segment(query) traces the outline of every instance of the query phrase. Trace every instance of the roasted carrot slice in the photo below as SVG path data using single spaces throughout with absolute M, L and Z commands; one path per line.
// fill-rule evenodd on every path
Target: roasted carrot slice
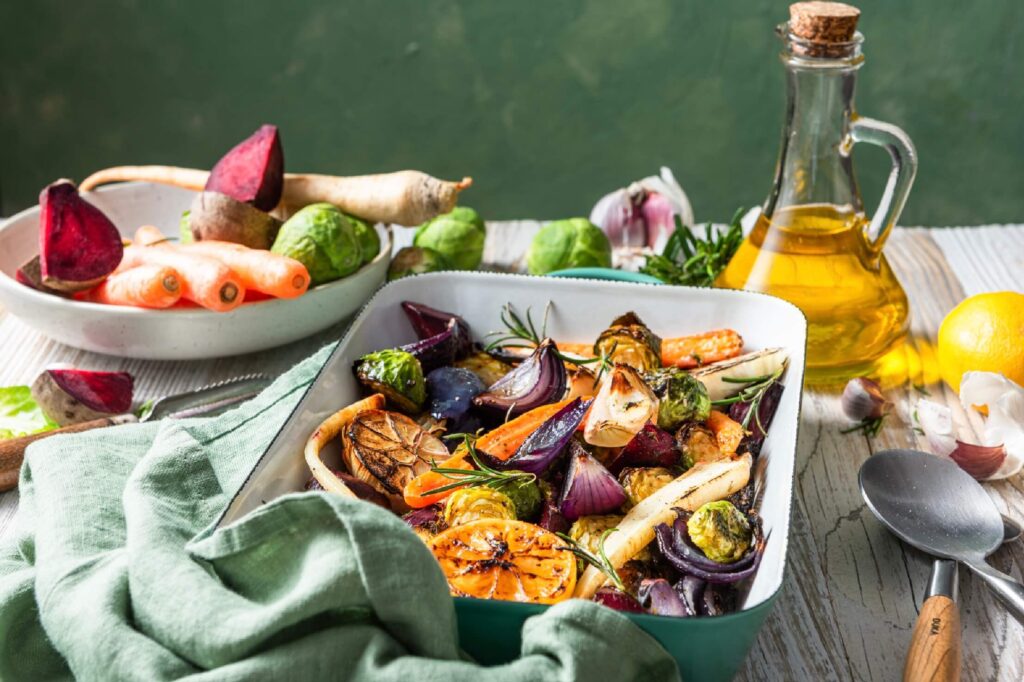
M 692 368 L 736 357 L 741 353 L 743 345 L 742 336 L 730 329 L 721 329 L 694 335 L 664 339 L 661 346 L 661 360 L 663 366 L 673 366 L 685 368 Z
M 715 435 L 719 449 L 723 454 L 730 456 L 735 454 L 744 436 L 744 429 L 742 425 L 724 413 L 713 409 L 704 423 Z
M 557 349 L 561 352 L 579 356 L 583 358 L 594 357 L 593 344 L 564 342 L 556 342 Z
M 118 271 L 112 274 L 88 294 L 87 300 L 104 304 L 153 308 L 167 308 L 173 306 L 182 296 L 179 274 L 172 268 L 156 265 L 142 265 L 137 267 Z

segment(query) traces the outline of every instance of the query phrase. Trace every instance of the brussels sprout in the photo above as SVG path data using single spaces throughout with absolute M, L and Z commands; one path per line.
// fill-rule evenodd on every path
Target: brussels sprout
M 751 545 L 753 532 L 749 521 L 746 516 L 727 500 L 720 500 L 702 505 L 687 521 L 687 529 L 691 540 L 711 560 L 721 563 L 730 563 L 743 557 Z
M 429 248 L 413 246 L 400 249 L 393 257 L 388 269 L 387 280 L 391 281 L 415 274 L 440 271 L 452 268 L 447 260 L 439 253 Z
M 183 244 L 192 243 L 194 240 L 190 224 L 190 210 L 185 210 L 182 214 L 179 223 L 179 243 Z
M 534 520 L 541 511 L 542 494 L 537 481 L 526 478 L 518 478 L 500 486 L 500 491 L 506 495 L 513 503 L 517 519 L 527 521 Z
M 420 363 L 414 356 L 407 352 L 395 349 L 374 352 L 360 358 L 355 369 L 358 380 L 373 391 L 382 393 L 388 401 L 404 412 L 412 414 L 421 410 L 426 400 L 425 380 Z
M 516 510 L 512 501 L 508 496 L 497 490 L 484 486 L 477 486 L 457 489 L 449 495 L 444 507 L 443 519 L 451 527 L 482 519 L 491 518 L 513 520 L 517 519 Z
M 361 262 L 365 264 L 373 260 L 379 254 L 381 247 L 380 238 L 375 227 L 360 218 L 346 214 L 346 217 L 350 220 L 353 225 L 360 248 L 361 258 Z
M 704 422 L 711 412 L 711 403 L 706 386 L 681 368 L 666 368 L 650 374 L 645 379 L 659 400 L 657 425 L 664 430 L 673 430 L 686 421 Z
M 417 229 L 414 239 L 414 246 L 430 248 L 444 256 L 456 270 L 472 270 L 477 268 L 482 260 L 486 231 L 484 223 L 476 211 L 467 207 L 457 207 L 449 213 L 438 216 L 426 222 Z
M 612 361 L 621 364 L 626 364 L 641 372 L 652 372 L 661 367 L 661 339 L 652 332 L 635 313 L 629 312 L 613 320 L 610 326 L 600 334 L 594 346 L 594 353 L 598 356 L 606 355 Z
M 675 473 L 669 469 L 661 467 L 627 467 L 619 474 L 619 480 L 627 495 L 630 506 L 634 506 L 672 481 L 677 477 Z
M 682 457 L 682 465 L 687 469 L 700 462 L 709 462 L 718 460 L 724 457 L 719 447 L 716 435 L 707 427 L 700 423 L 693 422 L 683 424 L 676 433 L 675 441 Z
M 362 263 L 362 250 L 353 221 L 335 206 L 329 203 L 316 203 L 304 207 L 282 225 L 270 251 L 301 261 L 306 267 L 311 277 L 311 286 L 345 277 L 358 269 Z
M 468 369 L 478 376 L 485 386 L 492 385 L 512 370 L 512 366 L 484 352 L 480 351 L 471 354 L 455 362 L 453 366 Z
M 585 218 L 573 218 L 551 222 L 543 227 L 533 238 L 527 254 L 527 264 L 530 274 L 541 275 L 558 270 L 581 267 L 611 267 L 611 246 L 606 236 L 600 229 Z

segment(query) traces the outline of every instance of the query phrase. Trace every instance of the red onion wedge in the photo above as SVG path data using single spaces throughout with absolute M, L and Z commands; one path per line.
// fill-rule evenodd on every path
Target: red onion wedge
M 496 468 L 503 470 L 512 469 L 540 475 L 544 473 L 563 451 L 585 416 L 592 401 L 576 398 L 545 421 L 532 433 L 527 438 L 512 457 L 502 462 L 496 462 Z
M 694 614 L 688 612 L 687 607 L 678 593 L 674 590 L 669 582 L 663 578 L 651 579 L 646 578 L 641 581 L 638 591 L 638 599 L 644 610 L 651 614 L 678 617 L 686 617 Z
M 785 386 L 776 382 L 767 388 L 759 403 L 757 414 L 752 416 L 746 425 L 750 433 L 747 437 L 748 440 L 759 445 L 764 439 L 772 421 Z M 734 420 L 742 424 L 746 418 L 750 408 L 750 402 L 741 401 L 731 404 L 728 415 Z
M 582 516 L 608 513 L 622 506 L 627 500 L 626 493 L 615 477 L 576 441 L 570 441 L 570 457 L 559 506 L 560 511 L 567 520 L 574 521 Z
M 689 616 L 697 615 L 701 610 L 702 603 L 707 586 L 706 581 L 691 575 L 685 575 L 675 584 L 674 588 L 679 595 L 683 602 Z
M 399 347 L 402 350 L 411 354 L 419 360 L 424 372 L 451 364 L 456 360 L 460 346 L 458 324 L 457 320 L 451 319 L 445 330 L 437 334 Z
M 360 499 L 373 503 L 390 510 L 390 505 L 386 497 L 368 484 L 342 470 L 332 470 L 335 475 Z M 311 478 L 305 486 L 305 490 L 310 491 L 323 491 L 323 487 L 316 478 Z
M 456 357 L 460 357 L 470 352 L 472 345 L 472 339 L 470 329 L 464 319 L 457 315 L 435 309 L 425 305 L 404 300 L 401 305 L 415 332 L 421 340 L 435 336 L 447 330 L 452 319 L 456 322 L 455 335 L 457 343 Z
M 559 400 L 565 393 L 567 377 L 564 363 L 559 357 L 555 343 L 550 339 L 545 339 L 530 356 L 517 367 L 489 387 L 487 391 L 476 396 L 473 400 L 474 404 L 510 416 L 516 416 L 540 406 Z
M 537 525 L 544 529 L 554 533 L 568 533 L 572 524 L 560 513 L 558 505 L 558 496 L 555 488 L 550 484 L 546 482 L 541 482 L 542 500 L 541 512 Z
M 660 524 L 655 531 L 658 548 L 666 560 L 681 573 L 694 576 L 713 584 L 725 584 L 738 582 L 755 574 L 762 558 L 766 538 L 762 537 L 755 538 L 755 544 L 743 558 L 729 564 L 718 564 L 696 553 L 696 549 L 691 547 L 685 542 L 676 544 L 675 535 L 666 524 Z M 711 562 L 715 567 L 710 566 L 707 562 Z
M 599 588 L 592 599 L 597 602 L 605 606 L 618 611 L 638 613 L 642 613 L 644 610 L 640 603 L 632 596 L 611 586 L 604 586 Z

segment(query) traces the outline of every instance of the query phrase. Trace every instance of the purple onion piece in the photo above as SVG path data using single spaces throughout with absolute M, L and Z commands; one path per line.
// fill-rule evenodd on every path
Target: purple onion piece
M 641 466 L 654 466 L 670 468 L 679 464 L 681 456 L 673 436 L 652 423 L 648 423 L 632 440 L 623 447 L 608 466 L 610 472 L 617 476 L 623 468 Z
M 447 330 L 451 321 L 457 322 L 454 331 L 456 342 L 456 358 L 461 357 L 469 353 L 472 348 L 472 339 L 470 329 L 464 319 L 457 315 L 435 309 L 425 305 L 404 300 L 401 305 L 415 332 L 421 340 L 435 336 Z
M 545 483 L 541 483 L 542 499 L 542 504 L 540 516 L 537 525 L 553 533 L 568 533 L 572 524 L 563 516 L 559 510 L 556 490 L 552 485 Z
M 440 509 L 437 504 L 410 511 L 401 517 L 407 524 L 413 527 L 418 527 L 427 524 L 435 522 L 438 516 Z
M 681 573 L 700 578 L 712 584 L 726 584 L 738 582 L 750 577 L 755 574 L 762 558 L 764 547 L 764 538 L 748 552 L 753 558 L 750 564 L 742 569 L 720 572 L 708 570 L 701 565 L 690 560 L 678 552 L 674 546 L 663 546 L 662 536 L 656 532 L 659 548 L 665 559 Z
M 764 439 L 776 411 L 784 389 L 783 385 L 777 382 L 771 385 L 765 392 L 760 402 L 757 416 L 751 416 L 747 427 L 751 434 L 747 436 L 748 440 L 759 445 Z M 733 420 L 742 423 L 750 410 L 750 402 L 741 401 L 732 404 L 729 411 L 729 415 Z
M 359 499 L 376 504 L 386 509 L 390 509 L 390 504 L 387 498 L 373 487 L 361 480 L 344 471 L 336 469 L 332 471 Z M 321 491 L 324 489 L 315 478 L 311 478 L 305 486 L 305 490 L 310 491 Z
M 483 382 L 471 370 L 455 367 L 440 367 L 426 374 L 426 383 L 428 398 L 427 412 L 436 419 L 460 420 L 472 406 L 472 399 L 485 389 Z M 448 428 L 449 432 L 459 432 L 455 429 Z
M 685 575 L 675 584 L 674 588 L 682 600 L 687 610 L 689 615 L 694 616 L 699 614 L 704 594 L 707 587 L 706 581 L 691 575 Z
M 638 591 L 638 600 L 646 612 L 657 615 L 677 617 L 685 617 L 693 615 L 687 611 L 687 607 L 680 596 L 672 587 L 668 581 L 662 578 L 652 579 L 645 578 L 641 581 Z
M 425 373 L 437 368 L 449 365 L 455 361 L 459 345 L 457 334 L 457 323 L 453 318 L 445 330 L 440 333 L 399 347 L 402 350 L 408 352 L 418 359 Z
M 603 586 L 598 589 L 593 597 L 593 601 L 618 611 L 640 613 L 644 610 L 640 603 L 632 596 L 613 587 L 609 586 Z
M 677 518 L 671 528 L 666 524 L 659 524 L 655 529 L 655 534 L 658 546 L 663 554 L 670 552 L 680 557 L 692 565 L 707 571 L 717 573 L 731 573 L 747 567 L 753 562 L 755 552 L 749 551 L 737 561 L 726 563 L 718 563 L 708 558 L 697 548 L 690 541 L 685 519 Z
M 540 475 L 552 464 L 563 451 L 586 414 L 592 401 L 577 398 L 549 418 L 526 439 L 511 458 L 499 464 L 499 468 L 506 470 L 512 469 Z
M 703 616 L 717 616 L 726 613 L 727 609 L 722 606 L 723 596 L 719 591 L 720 588 L 713 585 L 707 585 L 698 603 L 699 613 Z
M 570 457 L 559 505 L 559 510 L 566 519 L 574 521 L 583 516 L 608 513 L 622 506 L 627 500 L 626 494 L 616 478 L 599 462 L 575 441 L 570 441 Z
M 557 401 L 564 395 L 567 381 L 566 370 L 553 341 L 546 338 L 526 360 L 473 399 L 475 405 L 506 415 L 516 416 L 537 407 Z

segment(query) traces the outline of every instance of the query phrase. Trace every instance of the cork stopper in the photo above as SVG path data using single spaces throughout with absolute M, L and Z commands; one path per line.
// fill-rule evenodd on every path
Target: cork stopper
M 843 3 L 819 1 L 815 0 L 790 4 L 789 32 L 799 40 L 793 46 L 794 53 L 810 57 L 835 57 L 842 56 L 850 42 L 853 41 L 860 12 L 858 8 Z

